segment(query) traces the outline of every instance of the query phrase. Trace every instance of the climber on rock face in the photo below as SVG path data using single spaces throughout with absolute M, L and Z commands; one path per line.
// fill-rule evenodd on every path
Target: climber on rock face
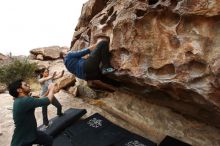
M 72 51 L 65 54 L 63 52 L 62 56 L 64 59 L 64 63 L 69 72 L 73 73 L 75 76 L 81 79 L 87 80 L 99 80 L 102 78 L 103 74 L 107 74 L 111 73 L 115 71 L 115 69 L 111 67 L 110 62 L 109 43 L 109 38 L 105 36 L 98 36 L 97 39 L 96 43 L 86 48 L 79 51 Z M 84 58 L 84 57 L 89 54 L 88 58 Z M 101 68 L 100 66 L 101 63 Z

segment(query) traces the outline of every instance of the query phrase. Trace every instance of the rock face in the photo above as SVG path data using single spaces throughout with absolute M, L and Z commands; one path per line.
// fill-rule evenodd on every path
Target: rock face
M 213 1 L 203 0 L 122 0 L 118 1 L 114 0 L 89 0 L 83 7 L 82 12 L 71 43 L 71 49 L 76 50 L 86 47 L 90 44 L 95 42 L 94 37 L 100 34 L 104 34 L 110 38 L 110 51 L 112 55 L 111 65 L 118 70 L 110 77 L 125 83 L 143 95 L 149 94 L 153 97 L 150 101 L 170 107 L 181 113 L 192 116 L 196 118 L 219 127 L 220 119 L 220 82 L 219 78 L 220 74 L 220 15 L 220 0 Z

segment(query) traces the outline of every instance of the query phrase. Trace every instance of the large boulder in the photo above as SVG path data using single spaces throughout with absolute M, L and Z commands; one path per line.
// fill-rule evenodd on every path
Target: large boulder
M 59 90 L 67 87 L 74 84 L 75 80 L 75 76 L 74 76 L 70 74 L 66 75 L 63 76 L 63 77 L 56 80 L 55 83 L 56 83 Z
M 150 101 L 170 107 L 181 113 L 192 116 L 196 118 L 219 127 L 220 119 L 220 83 L 219 79 L 220 73 L 220 39 L 220 19 L 218 19 L 220 12 L 220 0 L 213 1 L 201 0 L 125 0 L 116 1 L 114 0 L 100 2 L 100 0 L 89 0 L 83 7 L 79 22 L 76 28 L 71 45 L 71 50 L 77 50 L 87 46 L 95 42 L 95 35 L 104 34 L 110 38 L 110 51 L 112 55 L 111 65 L 118 70 L 110 77 L 123 83 L 135 92 L 144 95 L 152 95 Z
M 31 59 L 46 60 L 52 60 L 59 59 L 60 57 L 61 52 L 65 52 L 70 49 L 67 47 L 51 46 L 50 47 L 46 47 L 33 49 L 29 52 L 31 53 L 30 56 Z

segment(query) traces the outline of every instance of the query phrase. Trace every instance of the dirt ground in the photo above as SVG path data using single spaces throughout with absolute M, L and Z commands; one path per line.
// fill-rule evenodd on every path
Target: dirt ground
M 144 99 L 135 97 L 135 96 L 120 92 L 117 91 L 113 93 L 103 93 L 99 94 L 99 99 L 93 99 L 85 97 L 74 97 L 63 90 L 55 95 L 62 105 L 64 111 L 69 108 L 78 108 L 87 110 L 87 114 L 83 118 L 87 117 L 95 113 L 99 113 L 114 123 L 126 129 L 149 139 L 157 143 L 158 143 L 167 135 L 169 135 L 181 140 L 182 140 L 195 146 L 220 146 L 220 129 L 215 128 L 199 122 L 192 119 L 186 118 L 179 114 L 172 111 L 172 110 L 145 102 Z M 2 133 L 0 136 L 0 146 L 9 146 L 14 129 L 14 125 L 12 117 L 12 112 L 13 98 L 7 93 L 3 93 L 5 94 L 0 94 L 0 132 Z M 37 121 L 38 125 L 42 124 L 42 117 L 41 108 L 36 108 L 35 114 Z M 56 116 L 56 109 L 54 106 L 50 105 L 48 109 L 48 114 L 49 118 Z

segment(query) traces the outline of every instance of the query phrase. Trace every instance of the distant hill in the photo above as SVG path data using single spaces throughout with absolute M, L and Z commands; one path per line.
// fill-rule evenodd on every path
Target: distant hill
M 23 55 L 16 56 L 12 56 L 12 57 L 5 55 L 1 53 L 0 54 L 0 67 L 4 65 L 9 64 L 11 62 L 13 62 L 11 61 L 15 59 L 22 60 L 26 58 L 28 57 Z

